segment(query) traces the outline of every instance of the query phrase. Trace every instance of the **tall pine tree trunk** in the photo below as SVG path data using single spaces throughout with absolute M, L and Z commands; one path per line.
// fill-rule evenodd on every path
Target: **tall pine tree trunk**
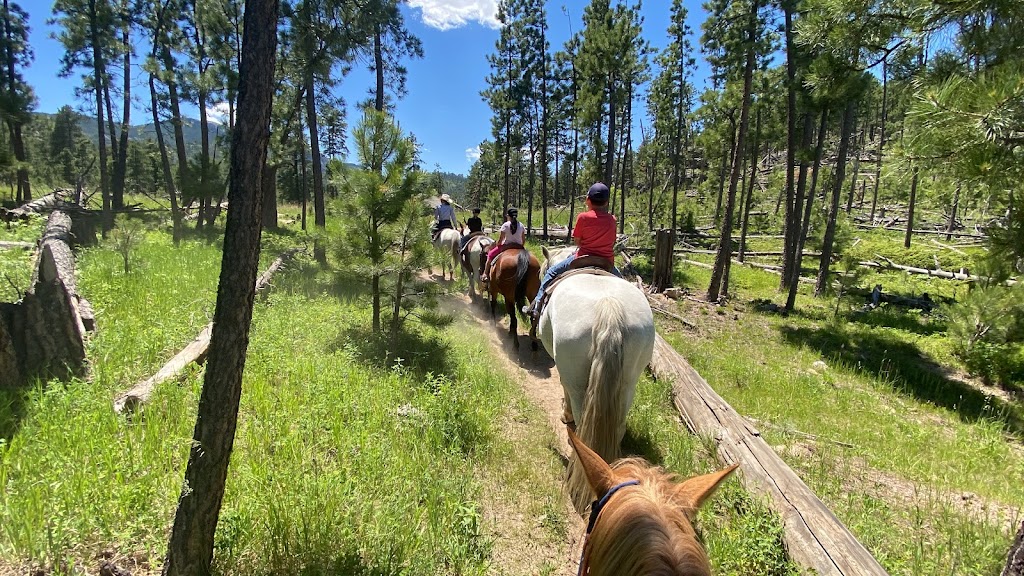
M 212 563 L 215 533 L 220 512 L 235 434 L 252 314 L 261 237 L 261 181 L 267 154 L 273 93 L 277 34 L 278 0 L 247 0 L 239 92 L 238 129 L 234 132 L 231 156 L 229 201 L 231 208 L 228 212 L 225 234 L 222 263 L 211 339 L 194 434 L 163 573 L 168 576 L 208 574 Z
M 761 133 L 761 107 L 758 107 L 755 123 L 755 133 L 749 161 L 750 167 L 749 179 L 745 201 L 742 206 L 742 223 L 739 247 L 738 252 L 738 260 L 743 263 L 745 255 L 746 239 L 749 227 L 749 216 L 755 184 L 758 165 L 758 149 L 760 145 Z
M 788 284 L 795 262 L 796 235 L 798 230 L 799 211 L 796 203 L 793 171 L 795 166 L 797 141 L 797 69 L 796 52 L 797 48 L 793 20 L 797 0 L 783 0 L 786 62 L 787 118 L 786 122 L 787 136 L 787 144 L 785 168 L 785 194 L 786 208 L 784 222 L 784 251 L 779 290 L 788 288 Z
M 102 204 L 102 225 L 103 237 L 112 228 L 111 207 L 111 201 L 109 189 L 109 179 L 107 169 L 107 154 L 105 128 L 104 124 L 103 79 L 105 75 L 105 64 L 100 44 L 98 14 L 96 0 L 88 0 L 90 19 L 89 27 L 91 36 L 94 82 L 96 101 L 97 126 L 98 130 L 99 163 Z
M 374 26 L 374 64 L 376 80 L 375 89 L 375 111 L 384 112 L 385 95 L 384 90 L 384 66 L 381 23 L 377 22 Z
M 122 115 L 119 136 L 119 143 L 114 164 L 114 182 L 112 194 L 112 204 L 115 209 L 120 209 L 124 207 L 124 194 L 126 186 L 128 146 L 129 142 L 131 99 L 131 58 L 130 27 L 126 24 L 122 30 L 123 65 L 122 104 Z
M 858 138 L 857 133 L 857 118 L 855 118 L 852 132 L 854 140 L 857 144 L 854 151 L 855 154 L 851 177 L 850 185 L 845 212 L 850 215 L 852 207 L 856 189 L 856 184 L 858 179 L 860 167 L 860 158 L 863 150 L 864 140 L 863 136 Z
M 212 198 L 209 192 L 209 184 L 208 180 L 210 165 L 209 131 L 208 116 L 206 109 L 207 101 L 206 90 L 201 88 L 198 92 L 198 105 L 200 117 L 200 138 L 201 142 L 200 173 L 198 178 L 199 194 L 199 208 L 196 229 L 201 230 L 206 220 Z
M 845 180 L 845 173 L 851 128 L 856 110 L 856 99 L 850 98 L 847 103 L 843 117 L 831 203 L 823 242 L 821 259 L 815 289 L 815 297 L 824 296 L 827 290 L 836 224 L 842 187 Z
M 168 153 L 159 116 L 159 105 L 154 74 L 151 73 L 149 79 L 151 106 L 158 149 L 159 150 L 164 187 L 170 203 L 172 220 L 172 239 L 175 246 L 179 246 L 182 235 L 181 227 L 182 221 L 181 213 L 178 202 L 178 195 L 176 191 Z
M 752 90 L 752 82 L 755 65 L 755 39 L 759 0 L 753 0 L 747 34 L 746 61 L 744 69 L 744 83 L 740 122 L 734 148 L 729 190 L 723 222 L 721 226 L 721 236 L 707 296 L 709 302 L 718 301 L 720 294 L 728 292 L 728 268 L 731 261 L 733 219 L 737 187 L 743 162 L 741 151 L 745 149 L 745 142 L 748 129 Z
M 806 196 L 799 234 L 794 257 L 794 263 L 789 281 L 787 299 L 784 309 L 788 312 L 794 309 L 802 266 L 803 250 L 808 236 L 813 204 L 816 196 L 816 187 L 820 169 L 824 143 L 826 133 L 828 108 L 823 107 L 817 138 L 814 161 L 812 169 L 812 181 L 809 194 Z M 802 161 L 797 194 L 799 203 L 802 197 L 806 179 L 806 164 Z M 810 126 L 810 118 L 808 114 L 805 128 Z M 805 146 L 808 142 L 809 134 L 805 133 Z
M 614 183 L 614 179 L 613 165 L 616 148 L 615 140 L 616 132 L 616 109 L 615 86 L 613 76 L 609 75 L 607 84 L 608 102 L 608 138 L 605 162 L 603 169 L 604 181 L 611 188 Z
M 311 167 L 313 179 L 314 223 L 317 228 L 323 231 L 326 225 L 325 210 L 325 203 L 323 187 L 323 171 L 318 136 L 318 125 L 314 89 L 314 81 L 312 70 L 308 70 L 306 76 L 306 102 L 307 124 L 310 137 Z M 314 258 L 321 263 L 326 263 L 326 250 L 322 240 L 318 240 L 314 246 Z
M 11 147 L 18 165 L 16 172 L 19 205 L 31 201 L 32 197 L 26 154 L 22 132 L 22 124 L 17 118 L 8 119 L 10 129 Z M 6 89 L 11 98 L 15 97 L 17 89 L 17 79 L 15 67 L 15 56 L 12 46 L 14 42 L 11 27 L 10 18 L 4 18 L 4 35 L 7 40 L 5 54 L 7 73 L 7 84 Z M 10 14 L 9 0 L 3 0 L 4 14 Z
M 885 131 L 887 116 L 887 59 L 883 57 L 882 79 L 883 81 L 883 93 L 881 107 L 881 123 L 878 150 L 876 173 L 873 191 L 872 204 L 870 215 L 870 221 L 873 225 L 876 211 L 880 181 L 886 135 Z
M 956 217 L 958 210 L 958 206 L 961 189 L 961 184 L 958 182 L 956 187 L 946 231 L 946 240 L 947 242 L 951 241 L 953 230 L 954 232 L 956 221 Z
M 913 230 L 917 191 L 919 176 L 919 168 L 915 165 L 913 169 L 908 211 L 907 225 L 904 242 L 904 247 L 910 249 Z

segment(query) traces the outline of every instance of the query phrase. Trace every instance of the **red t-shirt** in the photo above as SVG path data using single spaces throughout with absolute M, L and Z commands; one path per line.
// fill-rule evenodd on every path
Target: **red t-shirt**
M 616 226 L 617 222 L 615 216 L 606 212 L 596 212 L 592 210 L 578 214 L 573 233 L 573 237 L 579 239 L 577 256 L 586 256 L 590 255 L 613 259 L 614 257 L 613 249 L 616 238 Z

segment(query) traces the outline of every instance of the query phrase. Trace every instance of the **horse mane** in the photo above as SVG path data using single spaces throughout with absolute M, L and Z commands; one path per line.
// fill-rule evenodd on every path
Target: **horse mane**
M 628 575 L 711 576 L 710 564 L 703 546 L 699 543 L 691 521 L 696 512 L 691 503 L 684 501 L 676 492 L 678 477 L 637 458 L 619 460 L 613 467 L 619 477 L 639 480 L 639 486 L 619 493 L 602 512 L 601 517 L 590 537 L 589 574 L 593 576 Z

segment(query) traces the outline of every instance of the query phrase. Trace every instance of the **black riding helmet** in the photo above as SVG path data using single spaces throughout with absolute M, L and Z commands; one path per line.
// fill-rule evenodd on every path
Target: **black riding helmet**
M 509 207 L 511 208 L 508 208 L 506 214 L 510 217 L 515 218 L 518 216 L 518 212 L 517 208 L 513 207 Z

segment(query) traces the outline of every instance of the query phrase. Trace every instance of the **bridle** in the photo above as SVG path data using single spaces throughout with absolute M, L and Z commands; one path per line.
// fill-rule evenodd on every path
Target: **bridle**
M 588 573 L 589 569 L 588 555 L 590 543 L 590 536 L 599 518 L 600 514 L 605 506 L 618 491 L 629 486 L 639 485 L 639 480 L 628 480 L 612 487 L 602 496 L 593 502 L 586 532 L 583 548 L 579 565 L 578 576 L 582 576 Z

